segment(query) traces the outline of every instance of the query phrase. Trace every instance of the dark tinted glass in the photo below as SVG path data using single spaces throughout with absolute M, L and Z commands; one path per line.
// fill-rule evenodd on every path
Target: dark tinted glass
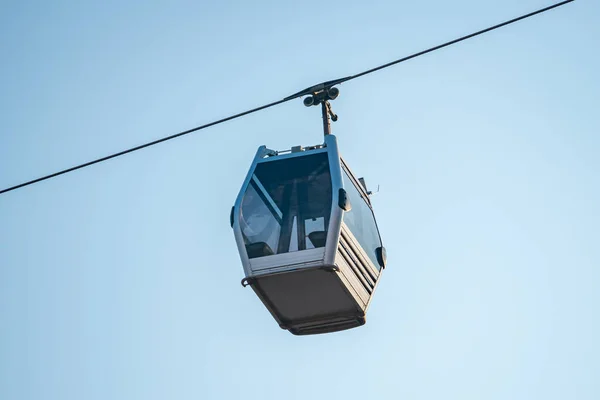
M 380 269 L 376 253 L 376 249 L 381 246 L 381 242 L 373 213 L 370 207 L 362 197 L 359 191 L 344 169 L 342 174 L 343 178 L 344 186 L 351 203 L 352 209 L 344 214 L 343 220 L 376 267 Z
M 242 202 L 240 222 L 249 257 L 252 258 L 325 246 L 325 241 L 331 208 L 331 181 L 327 153 L 314 154 L 258 164 Z

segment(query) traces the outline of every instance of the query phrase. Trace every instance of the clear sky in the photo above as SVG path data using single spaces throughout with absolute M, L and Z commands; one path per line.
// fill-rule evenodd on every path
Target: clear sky
M 343 154 L 355 172 L 382 191 L 372 198 L 389 262 L 370 308 L 365 327 L 332 334 L 299 338 L 281 330 L 251 290 L 241 288 L 242 269 L 229 222 L 229 212 L 258 145 L 279 149 L 322 142 L 320 110 L 305 108 L 299 100 L 83 170 L 0 196 L 0 400 L 143 399 L 596 399 L 600 398 L 600 157 L 600 57 L 600 2 L 579 0 L 560 9 L 340 86 L 341 95 L 332 105 L 340 120 L 332 126 Z M 0 188 L 5 187 L 279 99 L 315 83 L 351 74 L 551 4 L 549 0 L 361 1 L 56 1 L 4 2 L 0 18 Z

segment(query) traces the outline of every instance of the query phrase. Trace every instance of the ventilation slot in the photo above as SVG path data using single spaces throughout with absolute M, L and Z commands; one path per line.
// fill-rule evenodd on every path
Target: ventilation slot
M 348 243 L 344 235 L 340 235 L 340 246 L 338 249 L 338 253 L 350 267 L 362 284 L 367 293 L 372 294 L 375 283 L 371 276 L 367 271 L 366 266 L 360 261 L 360 257 L 357 257 L 351 246 Z

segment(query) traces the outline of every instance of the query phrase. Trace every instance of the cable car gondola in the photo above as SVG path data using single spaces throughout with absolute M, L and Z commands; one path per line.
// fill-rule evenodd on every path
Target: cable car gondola
M 373 215 L 366 184 L 352 174 L 347 165 L 339 156 L 335 137 L 330 135 L 329 117 L 338 120 L 327 101 L 336 98 L 339 92 L 335 86 L 404 62 L 562 6 L 575 0 L 566 0 L 350 76 L 319 84 L 282 99 L 190 129 L 68 168 L 0 190 L 0 195 L 171 140 L 305 96 L 304 101 L 305 106 L 322 105 L 325 139 L 323 144 L 306 148 L 296 147 L 287 152 L 272 151 L 263 146 L 258 151 L 231 213 L 231 221 L 246 276 L 241 283 L 245 286 L 250 284 L 281 326 L 295 334 L 309 334 L 329 332 L 352 328 L 364 324 L 366 310 L 385 264 L 385 254 Z
M 245 274 L 241 284 L 252 288 L 281 327 L 296 335 L 305 335 L 339 331 L 360 326 L 365 323 L 365 314 L 386 262 L 386 254 L 381 240 L 364 180 L 356 177 L 339 154 L 336 137 L 329 132 L 329 115 L 336 119 L 327 100 L 337 97 L 337 88 L 321 90 L 303 103 L 308 106 L 322 104 L 325 132 L 324 143 L 304 148 L 298 145 L 286 151 L 274 151 L 263 146 L 259 147 L 231 212 L 231 222 Z

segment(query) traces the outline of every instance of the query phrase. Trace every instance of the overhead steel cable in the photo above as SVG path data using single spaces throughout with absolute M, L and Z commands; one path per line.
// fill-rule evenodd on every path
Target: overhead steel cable
M 125 150 L 57 172 L 29 181 L 4 189 L 0 190 L 0 194 L 5 193 L 68 173 L 80 169 L 102 162 L 130 153 L 182 136 L 250 114 L 257 112 L 312 93 L 352 80 L 377 71 L 403 62 L 477 36 L 556 8 L 576 0 L 566 0 L 493 26 L 459 38 L 445 43 L 396 60 L 351 76 L 329 81 L 313 86 L 280 100 L 206 124 L 187 130 L 159 139 Z
M 388 63 L 342 79 L 340 83 L 352 80 L 357 78 L 377 71 L 409 60 L 443 48 L 460 42 L 500 28 L 505 26 L 525 19 L 561 6 L 576 0 L 567 0 L 544 8 L 507 21 L 479 31 L 442 44 Z
M 6 189 L 0 190 L 0 194 L 2 194 L 14 190 L 55 177 L 105 161 L 148 147 L 185 135 L 231 120 L 259 111 L 278 105 L 287 101 L 288 100 L 280 100 L 262 106 L 209 123 L 159 139 L 125 150 L 91 161 L 48 175 L 26 182 L 20 184 Z

